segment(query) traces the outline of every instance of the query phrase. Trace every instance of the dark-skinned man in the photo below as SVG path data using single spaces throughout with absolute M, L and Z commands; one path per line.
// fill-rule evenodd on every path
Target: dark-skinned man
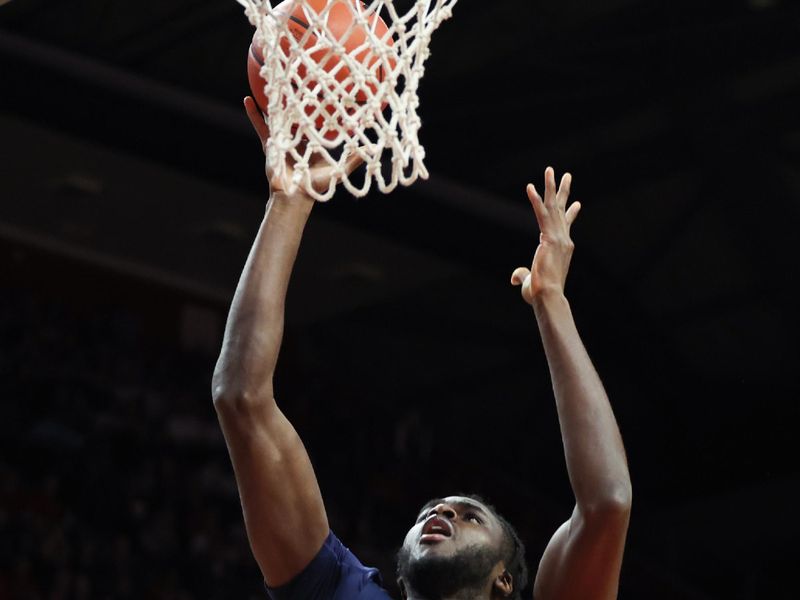
M 305 192 L 286 193 L 294 165 L 288 164 L 280 177 L 267 167 L 270 192 L 266 212 L 243 271 L 230 310 L 222 349 L 213 378 L 213 399 L 234 468 L 251 549 L 267 584 L 267 593 L 275 600 L 389 600 L 377 570 L 363 566 L 330 530 L 322 495 L 303 442 L 281 411 L 273 393 L 273 378 L 283 333 L 285 297 L 301 238 L 315 202 Z M 570 229 L 581 207 L 577 202 L 568 205 L 572 177 L 566 173 L 557 186 L 552 167 L 544 173 L 544 197 L 529 183 L 527 193 L 541 233 L 531 266 L 514 269 L 510 283 L 520 286 L 522 299 L 532 307 L 549 366 L 570 482 L 576 502 L 570 518 L 552 535 L 536 571 L 533 594 L 536 600 L 604 600 L 616 598 L 631 505 L 631 483 L 621 437 L 606 393 L 579 336 L 564 288 L 573 250 Z M 527 581 L 523 544 L 512 527 L 494 508 L 476 496 L 448 496 L 427 502 L 408 531 L 398 558 L 398 584 L 404 600 L 486 600 L 518 598 Z M 244 107 L 264 147 L 269 135 L 264 119 L 249 96 Z M 325 190 L 332 175 L 329 165 L 311 162 L 312 184 Z M 351 171 L 359 165 L 354 158 L 347 168 Z

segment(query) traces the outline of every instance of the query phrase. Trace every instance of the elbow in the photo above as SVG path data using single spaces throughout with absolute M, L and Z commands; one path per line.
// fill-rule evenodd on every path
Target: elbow
M 233 409 L 240 401 L 237 394 L 233 392 L 230 388 L 214 384 L 212 387 L 212 399 L 213 405 L 217 413 L 227 412 Z
M 254 389 L 228 385 L 216 379 L 212 384 L 212 398 L 214 407 L 219 417 L 251 417 L 257 414 L 263 414 L 275 405 L 272 393 L 271 386 L 264 386 L 266 389 Z
M 594 498 L 583 507 L 582 512 L 588 520 L 598 520 L 602 521 L 615 520 L 623 520 L 627 522 L 631 512 L 632 504 L 632 488 L 630 482 L 626 481 L 610 487 L 601 494 Z
M 255 410 L 260 410 L 274 402 L 272 380 L 272 371 L 252 367 L 253 360 L 244 360 L 239 354 L 227 352 L 223 350 L 215 366 L 211 383 L 211 393 L 213 404 L 218 415 L 230 413 L 245 413 Z

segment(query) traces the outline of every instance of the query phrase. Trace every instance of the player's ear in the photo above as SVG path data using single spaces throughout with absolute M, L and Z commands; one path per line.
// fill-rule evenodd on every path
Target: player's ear
M 495 578 L 494 587 L 501 597 L 508 597 L 512 594 L 514 589 L 513 582 L 513 577 L 507 569 L 503 569 L 501 573 Z

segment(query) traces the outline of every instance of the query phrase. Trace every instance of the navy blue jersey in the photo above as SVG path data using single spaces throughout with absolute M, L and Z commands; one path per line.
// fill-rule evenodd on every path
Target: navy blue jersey
M 276 588 L 268 588 L 268 593 L 273 600 L 392 600 L 382 586 L 380 574 L 377 569 L 365 567 L 340 541 L 331 531 L 319 552 L 307 567 L 286 585 Z

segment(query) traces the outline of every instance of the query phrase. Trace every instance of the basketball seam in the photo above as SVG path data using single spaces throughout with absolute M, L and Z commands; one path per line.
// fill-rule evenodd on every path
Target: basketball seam
M 264 60 L 257 55 L 255 50 L 252 44 L 251 43 L 250 49 L 250 53 L 253 58 L 259 66 L 264 66 Z
M 291 15 L 288 19 L 298 24 L 306 29 L 310 28 L 309 27 L 308 23 L 306 23 L 299 18 L 293 15 Z

